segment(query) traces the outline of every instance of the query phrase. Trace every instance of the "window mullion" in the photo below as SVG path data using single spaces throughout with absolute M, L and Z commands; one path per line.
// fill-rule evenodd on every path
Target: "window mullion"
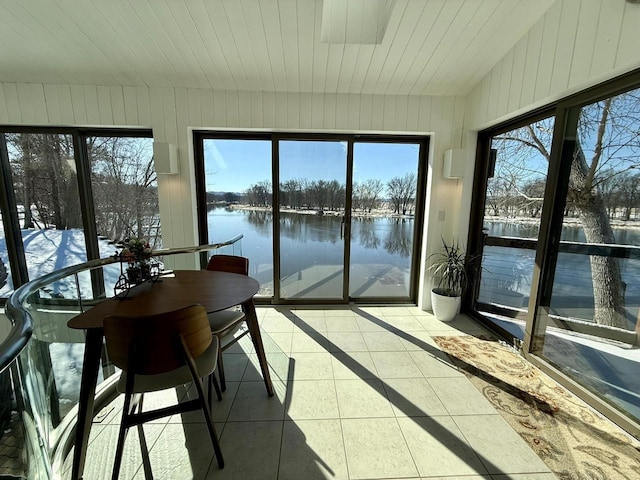
M 100 258 L 98 240 L 97 223 L 95 219 L 95 209 L 91 181 L 91 171 L 89 157 L 87 147 L 87 137 L 78 133 L 74 133 L 73 137 L 79 195 L 87 256 L 89 260 Z M 90 274 L 93 294 L 93 298 L 99 298 L 105 296 L 105 290 L 104 277 L 101 270 L 92 270 Z M 79 291 L 77 295 L 82 295 Z
M 100 258 L 98 246 L 98 234 L 95 219 L 95 211 L 92 190 L 89 160 L 85 136 L 74 133 L 73 137 L 77 177 L 82 215 L 83 228 L 85 233 L 85 241 L 88 260 Z
M 541 221 L 531 286 L 531 290 L 524 342 L 525 351 L 534 352 L 542 348 L 554 281 L 555 271 L 563 223 L 563 218 L 568 189 L 569 179 L 576 141 L 578 120 L 580 112 L 579 108 L 559 108 L 557 110 L 546 185 L 544 195 L 544 202 L 541 214 Z
M 5 235 L 7 252 L 11 271 L 11 277 L 14 289 L 29 281 L 27 268 L 17 208 L 17 205 L 6 143 L 6 138 L 4 134 L 0 132 L 0 191 L 4 192 L 0 197 L 0 212 L 2 213 Z

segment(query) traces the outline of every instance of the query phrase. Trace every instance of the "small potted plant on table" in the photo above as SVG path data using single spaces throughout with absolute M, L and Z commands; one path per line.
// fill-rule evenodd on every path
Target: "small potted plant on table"
M 154 253 L 147 240 L 139 238 L 132 238 L 124 240 L 119 246 L 122 251 L 116 252 L 115 257 L 120 260 L 120 269 L 121 273 L 114 286 L 114 295 L 118 298 L 125 298 L 132 287 L 148 281 L 157 282 L 159 276 L 161 266 L 159 262 L 153 259 Z M 126 264 L 126 270 L 123 269 Z

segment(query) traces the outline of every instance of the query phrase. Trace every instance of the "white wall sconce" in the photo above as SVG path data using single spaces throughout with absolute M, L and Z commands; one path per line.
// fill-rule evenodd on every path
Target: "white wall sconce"
M 465 171 L 466 157 L 465 159 L 466 151 L 463 149 L 450 149 L 445 151 L 444 156 L 443 173 L 443 177 L 447 179 L 453 179 L 464 178 Z
M 153 151 L 156 173 L 163 175 L 174 175 L 179 173 L 178 169 L 177 148 L 175 144 L 154 141 L 153 146 Z

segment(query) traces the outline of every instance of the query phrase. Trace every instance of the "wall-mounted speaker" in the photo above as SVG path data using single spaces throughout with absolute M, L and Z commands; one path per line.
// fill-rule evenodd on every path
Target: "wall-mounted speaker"
M 445 151 L 444 156 L 443 177 L 447 179 L 453 179 L 464 178 L 466 163 L 466 151 L 462 149 L 450 149 Z
M 154 141 L 153 148 L 154 161 L 157 174 L 179 174 L 178 168 L 177 148 L 174 144 Z

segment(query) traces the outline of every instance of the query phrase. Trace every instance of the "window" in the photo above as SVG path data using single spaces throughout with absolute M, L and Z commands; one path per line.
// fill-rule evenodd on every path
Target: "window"
M 221 139 L 207 138 L 202 141 L 205 171 L 206 205 L 203 209 L 206 213 L 207 236 L 202 243 L 214 243 L 227 241 L 238 235 L 243 235 L 241 242 L 242 254 L 250 259 L 250 274 L 260 282 L 259 296 L 273 296 L 272 206 L 271 171 L 271 143 L 265 140 L 255 139 Z
M 10 133 L 5 136 L 18 211 L 18 215 L 29 278 L 33 279 L 61 268 L 87 260 L 83 227 L 80 206 L 73 140 L 72 135 L 56 133 Z
M 0 159 L 4 170 L 2 198 L 2 221 L 0 225 L 0 297 L 5 298 L 20 284 L 64 267 L 91 259 L 112 255 L 116 252 L 113 243 L 130 236 L 150 237 L 156 247 L 161 245 L 156 180 L 152 155 L 151 131 L 97 130 L 38 128 L 0 129 Z M 64 287 L 51 295 L 65 297 Z
M 153 160 L 153 143 L 151 138 L 114 136 L 92 136 L 86 138 L 96 225 L 98 235 L 107 239 L 123 239 L 128 237 L 147 238 L 154 249 L 162 247 L 159 218 L 157 181 Z M 101 251 L 101 256 L 111 253 Z
M 487 178 L 482 226 L 481 263 L 477 294 L 477 308 L 488 314 L 494 313 L 522 319 L 526 312 L 533 271 L 549 162 L 554 123 L 554 117 L 546 117 L 515 128 L 493 134 L 489 138 L 489 171 Z M 511 327 L 512 334 L 521 340 L 524 338 L 524 329 L 518 328 L 523 322 L 501 322 L 506 327 Z M 499 315 L 487 315 L 498 323 Z
M 571 109 L 572 115 L 577 121 L 564 136 L 569 137 L 575 128 L 575 141 L 565 144 L 560 168 L 567 174 L 558 179 L 564 194 L 564 207 L 557 210 L 557 223 L 561 223 L 561 234 L 557 256 L 548 269 L 546 280 L 551 295 L 541 295 L 535 335 L 532 344 L 533 351 L 588 389 L 640 422 L 640 384 L 631 373 L 637 371 L 640 362 L 629 353 L 629 347 L 637 347 L 640 305 L 640 235 L 637 229 L 637 217 L 640 206 L 640 141 L 640 89 L 634 89 Z

